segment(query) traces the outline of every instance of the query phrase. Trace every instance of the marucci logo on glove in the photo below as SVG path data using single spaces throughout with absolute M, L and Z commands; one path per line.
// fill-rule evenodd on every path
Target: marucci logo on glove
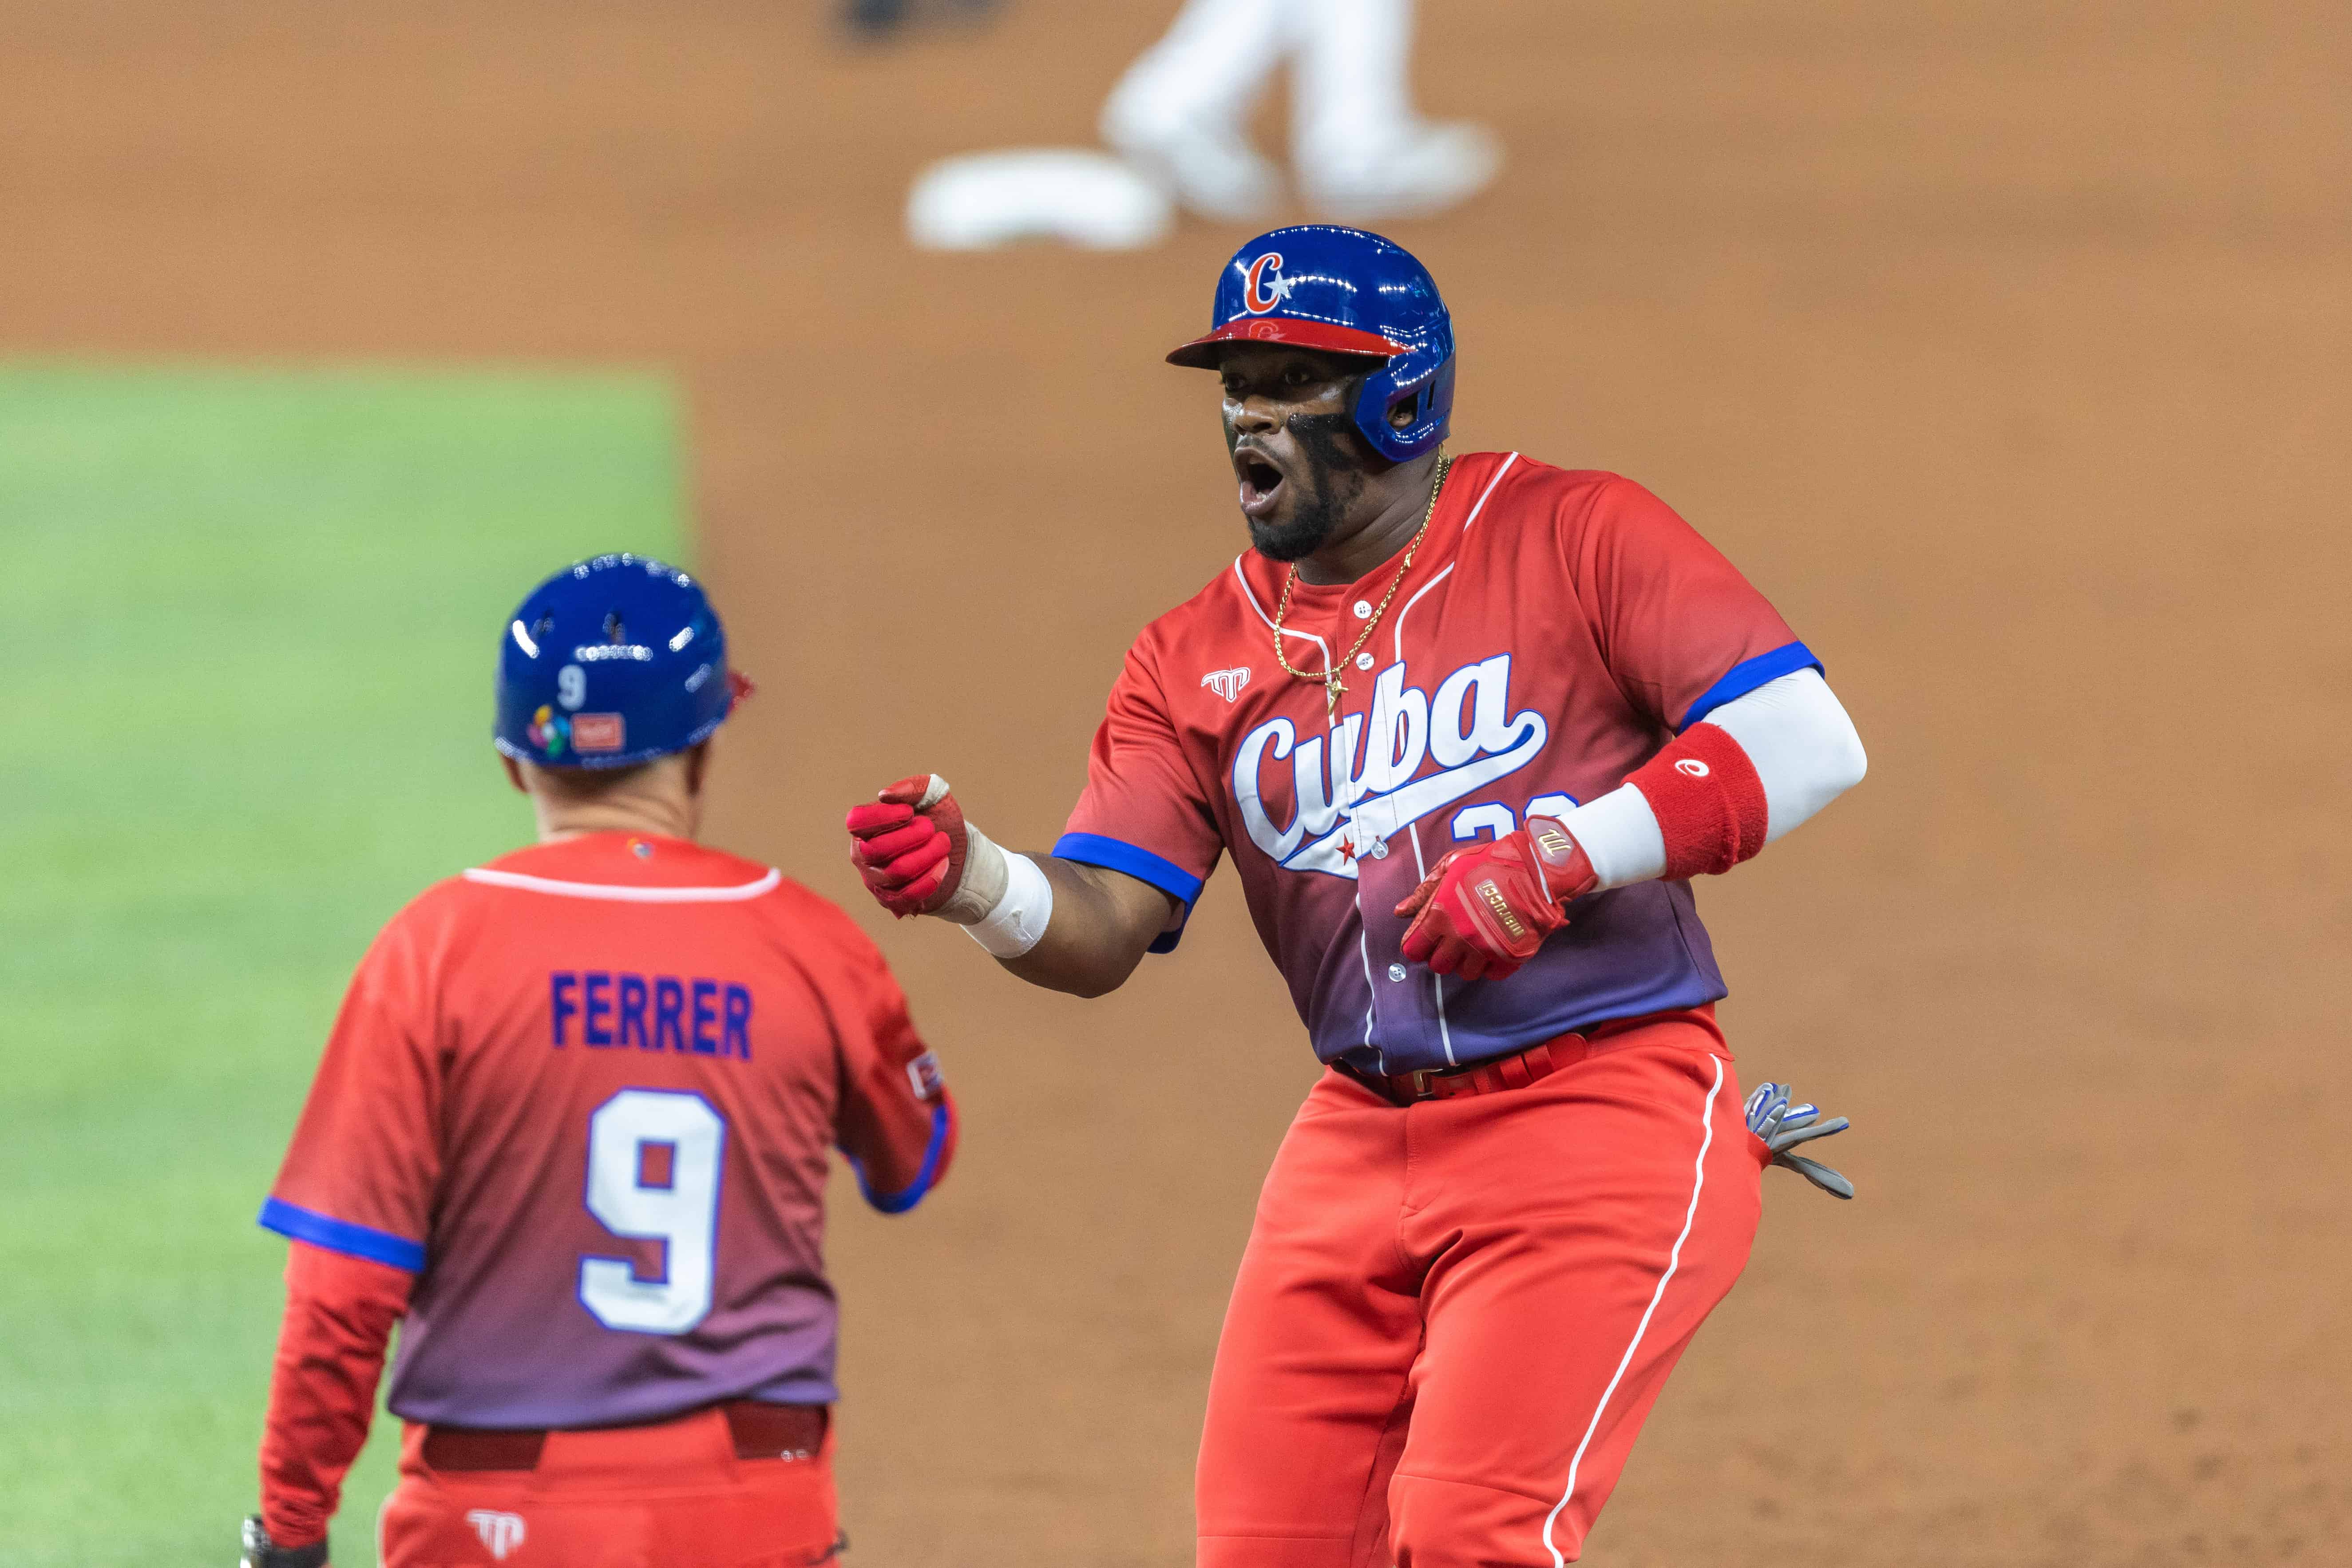
M 1503 924 L 1509 938 L 1516 942 L 1526 935 L 1526 925 L 1499 890 L 1495 881 L 1490 879 L 1478 884 L 1475 890 L 1490 910 Z

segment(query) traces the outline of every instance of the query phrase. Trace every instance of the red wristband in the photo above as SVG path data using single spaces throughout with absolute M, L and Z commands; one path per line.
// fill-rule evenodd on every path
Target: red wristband
M 1756 768 L 1734 737 L 1719 727 L 1703 722 L 1693 726 L 1631 775 L 1657 819 L 1665 846 L 1665 879 L 1679 879 L 1700 874 L 1720 874 L 1762 849 L 1768 825 L 1767 797 Z

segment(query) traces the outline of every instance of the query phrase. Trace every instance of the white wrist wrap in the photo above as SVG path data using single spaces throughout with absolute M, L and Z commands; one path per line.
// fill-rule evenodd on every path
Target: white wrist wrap
M 976 827 L 965 824 L 966 851 L 964 867 L 956 890 L 948 902 L 933 913 L 939 918 L 969 927 L 987 918 L 1002 900 L 1007 886 L 1008 870 L 1005 853 Z
M 975 942 L 993 956 L 1003 960 L 1018 957 L 1032 950 L 1045 935 L 1052 915 L 1053 887 L 1042 870 L 1028 856 L 999 850 L 1006 870 L 1005 892 L 982 920 L 965 927 Z

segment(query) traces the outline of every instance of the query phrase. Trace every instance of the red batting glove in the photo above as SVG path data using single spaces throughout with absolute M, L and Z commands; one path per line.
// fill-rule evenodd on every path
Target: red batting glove
M 1489 843 L 1455 850 L 1446 855 L 1394 912 L 1412 921 L 1402 942 L 1403 956 L 1441 974 L 1458 974 L 1465 980 L 1508 977 L 1531 957 L 1548 936 L 1566 925 L 1565 905 L 1596 888 L 1599 879 L 1585 851 L 1559 820 L 1530 816 L 1525 827 Z
M 964 817 L 946 782 L 934 773 L 905 777 L 878 793 L 877 804 L 858 805 L 848 812 L 845 825 L 853 839 L 851 860 L 877 901 L 898 918 L 936 911 L 950 900 L 961 880 L 968 851 Z

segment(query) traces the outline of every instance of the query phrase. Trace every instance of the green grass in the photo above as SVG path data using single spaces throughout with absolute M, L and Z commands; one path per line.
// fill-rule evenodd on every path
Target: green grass
M 423 886 L 528 837 L 528 810 L 499 776 L 488 741 L 491 670 L 503 615 L 536 579 L 574 556 L 624 547 L 673 555 L 681 533 L 675 406 L 666 386 L 643 378 L 33 367 L 0 367 L 0 1558 L 14 1565 L 223 1563 L 256 1496 L 255 1449 L 279 1303 L 283 1244 L 254 1225 L 348 973 L 378 925 Z M 373 1511 L 390 1482 L 396 1423 L 381 1419 L 335 1527 L 341 1564 L 372 1563 Z

